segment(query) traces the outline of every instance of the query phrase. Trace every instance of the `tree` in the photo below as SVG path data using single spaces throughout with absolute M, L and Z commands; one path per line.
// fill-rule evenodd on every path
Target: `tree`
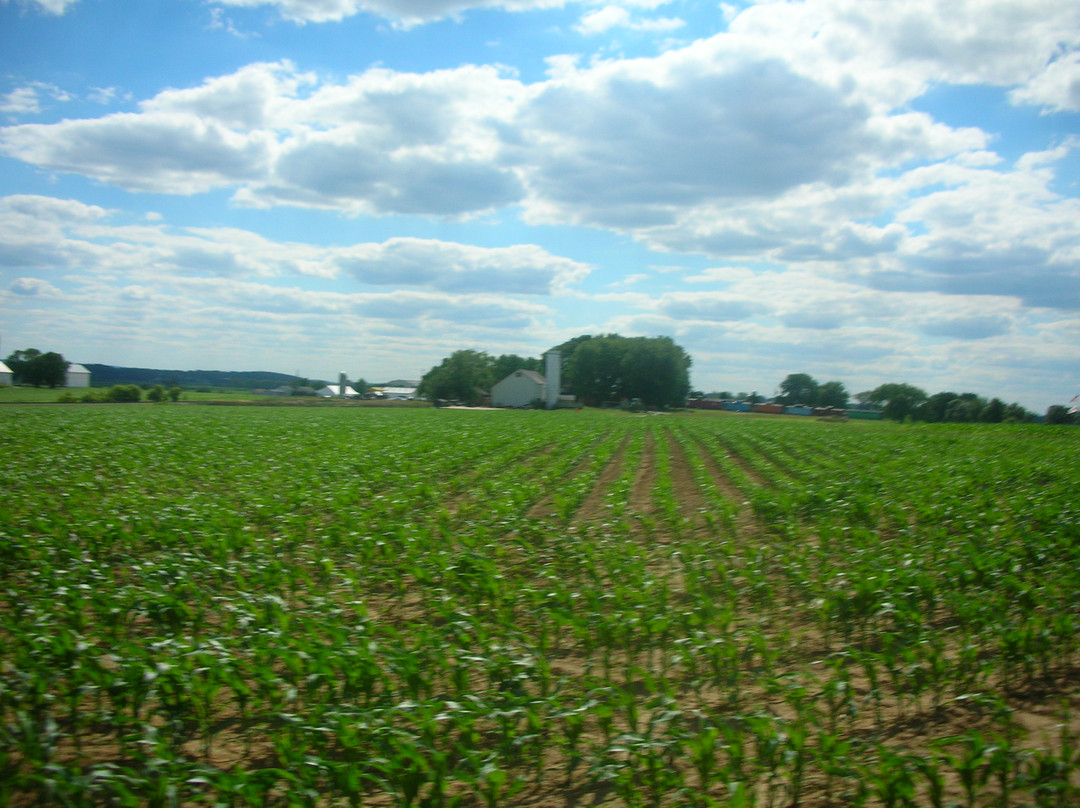
M 886 383 L 869 392 L 868 403 L 883 408 L 883 417 L 891 419 L 901 421 L 913 413 L 917 407 L 928 399 L 927 393 L 921 389 L 905 383 Z
M 566 383 L 572 393 L 589 406 L 598 406 L 610 401 L 617 401 L 622 395 L 622 355 L 625 347 L 619 342 L 623 339 L 615 334 L 581 341 L 570 347 L 570 357 L 563 359 L 563 375 Z
M 1006 406 L 1003 421 L 1009 423 L 1027 423 L 1035 420 L 1035 415 L 1029 411 L 1017 402 L 1014 402 Z
M 351 385 L 359 396 L 365 396 L 370 385 L 362 377 L 355 381 Z
M 669 337 L 644 338 L 640 337 L 626 340 L 621 361 L 622 388 L 620 397 L 639 399 L 648 406 L 663 408 L 683 406 L 690 391 L 689 370 L 692 361 L 688 354 Z
M 993 398 L 983 406 L 979 414 L 979 421 L 986 423 L 1000 423 L 1004 420 L 1006 407 L 1005 403 L 1000 398 Z
M 804 373 L 797 373 L 788 375 L 780 385 L 780 395 L 776 396 L 779 403 L 790 405 L 802 404 L 813 406 L 816 402 L 819 385 L 812 377 Z
M 64 386 L 69 363 L 60 354 L 53 352 L 41 353 L 37 348 L 13 352 L 5 361 L 12 371 L 15 381 L 39 387 L 44 386 L 52 388 Z
M 957 393 L 942 391 L 931 396 L 919 406 L 914 415 L 919 420 L 931 423 L 936 423 L 944 421 L 950 403 L 959 397 Z
M 689 370 L 692 361 L 688 354 L 669 337 L 624 337 L 617 334 L 609 334 L 601 337 L 577 338 L 557 347 L 560 351 L 569 350 L 569 359 L 564 358 L 564 377 L 570 390 L 585 403 L 593 406 L 623 399 L 639 399 L 648 406 L 660 408 L 683 405 L 690 391 Z
M 493 383 L 492 359 L 487 353 L 473 350 L 458 350 L 427 372 L 421 380 L 417 393 L 430 399 L 458 400 L 469 403 L 476 403 L 480 398 L 479 390 L 488 391 Z
M 839 409 L 847 409 L 849 401 L 849 395 L 843 383 L 838 381 L 830 381 L 823 384 L 818 388 L 817 397 L 815 404 L 820 407 L 827 407 Z
M 1045 423 L 1049 425 L 1058 425 L 1073 424 L 1077 423 L 1077 415 L 1064 406 L 1058 405 L 1051 405 L 1048 409 L 1045 416 Z

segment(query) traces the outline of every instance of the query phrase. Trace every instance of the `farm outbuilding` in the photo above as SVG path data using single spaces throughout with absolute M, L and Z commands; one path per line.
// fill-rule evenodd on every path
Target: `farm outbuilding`
M 491 389 L 491 400 L 492 406 L 501 407 L 527 407 L 538 401 L 545 402 L 547 397 L 547 385 L 545 377 L 537 372 L 529 370 L 516 370 L 497 383 Z
M 0 384 L 9 385 L 13 384 L 13 374 L 9 367 L 4 363 L 0 361 Z
M 399 387 L 387 386 L 380 389 L 382 397 L 388 400 L 413 400 L 416 395 L 416 387 Z
M 91 373 L 85 366 L 75 363 L 71 363 L 66 372 L 65 387 L 70 388 L 89 388 Z

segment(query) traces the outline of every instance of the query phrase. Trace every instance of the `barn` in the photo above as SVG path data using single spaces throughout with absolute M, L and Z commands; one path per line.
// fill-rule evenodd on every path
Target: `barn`
M 315 395 L 325 398 L 359 398 L 359 395 L 355 389 L 346 384 L 327 385 L 317 390 Z
M 70 388 L 89 388 L 91 374 L 89 370 L 82 364 L 70 363 L 66 372 L 65 387 Z
M 13 384 L 13 374 L 9 367 L 1 361 L 0 364 L 0 384 L 9 386 Z
M 492 406 L 501 407 L 526 407 L 532 405 L 536 402 L 545 402 L 547 397 L 547 384 L 544 376 L 537 372 L 523 369 L 513 372 L 497 383 L 491 389 L 491 400 Z

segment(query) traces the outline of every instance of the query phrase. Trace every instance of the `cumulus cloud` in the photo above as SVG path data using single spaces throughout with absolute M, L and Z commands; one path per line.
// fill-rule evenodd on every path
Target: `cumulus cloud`
M 1023 86 L 1010 92 L 1010 98 L 1014 103 L 1038 105 L 1052 111 L 1080 112 L 1080 52 L 1072 52 L 1050 62 L 1043 71 L 1035 76 Z
M 548 296 L 558 294 L 580 283 L 593 268 L 589 265 L 553 254 L 531 243 L 501 247 L 483 247 L 431 239 L 396 238 L 381 242 L 332 247 L 270 240 L 253 232 L 231 228 L 171 228 L 162 224 L 112 224 L 109 210 L 70 201 L 28 195 L 0 198 L 0 267 L 95 271 L 106 269 L 147 285 L 154 279 L 213 277 L 239 280 L 295 276 L 331 279 L 345 274 L 368 286 L 407 286 L 451 295 L 496 294 L 511 296 Z
M 415 75 L 379 68 L 332 82 L 285 62 L 253 64 L 190 88 L 167 89 L 140 104 L 140 111 L 50 124 L 14 125 L 0 130 L 0 149 L 10 156 L 50 171 L 77 173 L 133 191 L 192 194 L 226 187 L 238 203 L 256 207 L 295 205 L 367 215 L 425 215 L 460 219 L 512 207 L 529 223 L 584 225 L 629 233 L 652 249 L 816 266 L 823 275 L 843 273 L 873 287 L 1014 295 L 1034 305 L 1074 306 L 1077 262 L 1075 203 L 1052 194 L 1054 154 L 1007 166 L 996 165 L 989 132 L 949 127 L 902 106 L 934 81 L 988 82 L 1017 87 L 1013 100 L 1070 110 L 1076 39 L 1080 5 L 1046 0 L 1025 3 L 808 1 L 757 5 L 731 17 L 730 31 L 651 58 L 598 60 L 585 66 L 563 58 L 547 79 L 530 85 L 495 67 L 470 66 Z M 369 285 L 395 276 L 443 290 L 498 278 L 519 294 L 556 287 L 562 270 L 532 258 L 498 259 L 496 272 L 457 251 L 455 267 L 431 274 L 401 246 L 378 245 L 385 267 L 356 250 L 350 265 L 329 256 L 289 259 L 305 273 L 348 271 Z M 198 243 L 182 250 L 158 244 L 155 264 L 183 271 L 214 268 L 222 276 L 280 272 L 280 263 Z M 347 0 L 282 0 L 281 10 L 312 21 L 374 8 Z M 592 12 L 595 25 L 635 20 L 627 6 L 608 5 Z M 829 315 L 789 314 L 790 321 L 829 326 Z M 410 4 L 386 4 L 406 17 Z
M 192 115 L 150 112 L 145 114 L 123 113 L 91 120 L 67 120 L 51 125 L 24 125 L 0 130 L 0 147 L 11 156 L 53 171 L 77 173 L 133 191 L 166 191 L 171 193 L 190 194 L 253 180 L 265 174 L 270 139 L 263 133 L 249 135 L 231 130 L 217 122 Z
M 448 292 L 470 292 L 499 290 L 507 294 L 546 295 L 584 279 L 590 268 L 583 264 L 553 255 L 534 245 L 520 245 L 504 248 L 484 248 L 425 239 L 395 238 L 381 244 L 359 245 L 339 251 L 333 259 L 337 265 L 363 283 L 374 285 L 421 286 Z

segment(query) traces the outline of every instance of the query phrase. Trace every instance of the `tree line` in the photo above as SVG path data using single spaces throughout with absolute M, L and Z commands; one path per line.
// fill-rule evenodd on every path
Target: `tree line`
M 1035 421 L 1037 416 L 1018 403 L 1007 404 L 998 397 L 988 399 L 971 392 L 960 393 L 943 391 L 931 395 L 921 388 L 905 383 L 885 383 L 871 390 L 855 394 L 854 399 L 860 406 L 880 410 L 884 418 L 900 421 L 909 420 L 931 423 L 948 422 L 992 423 Z M 820 384 L 806 373 L 789 374 L 781 383 L 776 401 L 787 405 L 802 404 L 815 407 L 835 407 L 845 409 L 849 407 L 851 398 L 841 382 L 828 382 Z M 1047 423 L 1076 423 L 1065 407 L 1051 406 L 1045 418 Z
M 617 334 L 581 335 L 554 347 L 562 355 L 561 391 L 572 394 L 585 405 L 598 406 L 611 402 L 636 399 L 646 406 L 658 408 L 683 406 L 690 391 L 689 370 L 692 361 L 689 355 L 669 337 L 626 337 Z M 458 350 L 424 374 L 417 393 L 430 399 L 458 400 L 469 403 L 479 402 L 493 385 L 517 370 L 544 371 L 543 359 L 509 354 L 494 356 L 475 350 Z

